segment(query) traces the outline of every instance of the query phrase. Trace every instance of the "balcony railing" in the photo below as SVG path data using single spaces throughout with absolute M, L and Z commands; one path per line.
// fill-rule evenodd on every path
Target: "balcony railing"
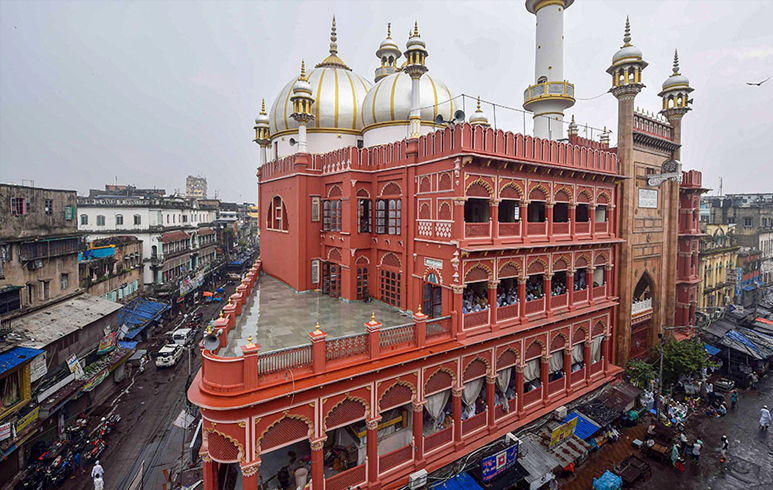
M 335 338 L 326 341 L 326 360 L 330 361 L 368 354 L 369 338 L 367 333 L 361 333 L 359 334 L 353 334 Z
M 578 303 L 584 302 L 588 300 L 588 292 L 587 287 L 586 289 L 573 291 L 573 303 L 577 304 Z
M 548 396 L 553 395 L 561 391 L 565 388 L 564 381 L 565 383 L 565 377 L 553 381 L 548 383 Z
M 501 321 L 507 319 L 517 317 L 519 313 L 518 311 L 519 303 L 514 304 L 500 307 L 498 307 L 497 312 L 497 319 Z
M 411 323 L 410 324 L 400 325 L 381 329 L 380 338 L 380 347 L 382 350 L 391 348 L 402 345 L 412 345 L 410 346 L 416 345 L 415 324 Z
M 567 299 L 569 294 L 565 293 L 563 294 L 551 297 L 551 309 L 555 309 L 568 306 Z
M 594 225 L 594 231 L 597 233 L 607 233 L 608 231 L 608 223 L 609 222 L 606 221 L 602 222 L 595 222 Z
M 590 234 L 590 223 L 586 221 L 587 222 L 575 222 L 575 234 L 580 235 L 586 235 Z
M 485 223 L 465 223 L 465 236 L 468 238 L 475 238 L 488 237 L 491 235 L 490 226 L 490 221 Z
M 499 230 L 499 235 L 503 237 L 513 237 L 521 235 L 521 222 L 498 222 Z
M 528 406 L 540 400 L 542 395 L 541 388 L 536 388 L 524 394 L 524 406 Z
M 577 371 L 571 373 L 571 377 L 570 377 L 572 386 L 573 385 L 581 381 L 585 378 L 585 368 L 584 368 Z
M 464 328 L 471 328 L 487 324 L 489 320 L 489 314 L 488 310 L 483 310 L 481 311 L 468 313 L 464 314 Z
M 384 473 L 400 465 L 408 462 L 412 462 L 413 458 L 413 448 L 410 444 L 389 453 L 379 456 L 379 473 Z
M 471 417 L 467 419 L 462 421 L 462 431 L 463 435 L 466 435 L 485 426 L 487 421 L 487 412 L 485 409 L 484 411 Z
M 427 453 L 431 452 L 431 451 L 451 442 L 453 439 L 453 427 L 448 427 L 441 430 L 424 438 L 424 452 Z
M 298 368 L 310 365 L 312 364 L 311 345 L 303 345 L 301 346 L 291 347 L 268 352 L 260 354 L 258 360 L 258 374 L 264 375 L 285 370 L 289 368 Z
M 569 223 L 567 222 L 554 222 L 553 225 L 553 234 L 556 235 L 569 235 Z
M 596 299 L 602 298 L 605 296 L 606 292 L 606 284 L 599 286 L 593 288 L 593 298 Z
M 517 401 L 516 397 L 508 400 L 504 401 L 507 403 L 509 408 L 509 412 L 505 412 L 503 405 L 496 405 L 495 419 L 499 419 L 508 415 L 516 413 L 517 409 Z
M 564 81 L 555 81 L 553 82 L 545 82 L 536 84 L 529 87 L 524 91 L 524 105 L 534 101 L 547 98 L 556 98 L 574 100 L 574 84 Z
M 542 312 L 545 310 L 545 298 L 541 298 L 526 302 L 525 307 L 525 312 L 528 316 L 528 314 L 534 314 Z
M 366 478 L 366 464 L 361 464 L 330 477 L 325 477 L 325 490 L 346 490 L 350 488 L 356 488 L 357 485 L 365 482 Z
M 547 222 L 528 222 L 527 225 L 527 229 L 529 236 L 542 236 L 547 235 Z
M 631 304 L 631 312 L 632 316 L 635 315 L 641 314 L 647 311 L 652 309 L 652 297 L 644 300 L 636 302 Z

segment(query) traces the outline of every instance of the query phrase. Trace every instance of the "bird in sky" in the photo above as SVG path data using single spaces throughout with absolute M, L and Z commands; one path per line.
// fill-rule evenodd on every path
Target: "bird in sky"
M 764 83 L 768 81 L 772 77 L 768 77 L 768 78 L 762 81 L 758 82 L 747 82 L 746 81 L 747 85 L 760 86 Z

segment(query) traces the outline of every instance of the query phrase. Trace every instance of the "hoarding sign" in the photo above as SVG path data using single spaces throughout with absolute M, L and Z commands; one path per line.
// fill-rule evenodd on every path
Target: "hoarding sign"
M 482 473 L 482 481 L 488 481 L 503 473 L 514 465 L 517 461 L 519 444 L 516 442 L 514 445 L 500 452 L 485 458 L 481 461 Z
M 46 375 L 47 371 L 46 356 L 45 351 L 32 360 L 30 364 L 30 379 L 33 383 L 41 378 Z
M 552 433 L 550 442 L 549 449 L 553 449 L 555 447 L 559 445 L 574 434 L 577 424 L 578 420 L 577 416 L 571 420 L 555 428 Z
M 84 376 L 84 372 L 82 367 L 76 355 L 74 354 L 67 359 L 67 364 L 70 370 L 75 376 L 78 379 Z

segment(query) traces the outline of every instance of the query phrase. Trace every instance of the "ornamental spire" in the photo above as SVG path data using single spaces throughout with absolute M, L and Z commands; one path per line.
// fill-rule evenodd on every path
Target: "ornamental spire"
M 267 115 L 267 114 L 265 110 L 265 98 L 263 98 L 262 101 L 262 106 L 261 110 L 260 115 Z
M 481 102 L 479 94 L 477 97 L 477 111 L 481 111 Z
M 416 20 L 415 23 L 413 34 L 409 37 L 420 37 L 418 27 L 418 23 Z
M 678 53 L 676 49 L 675 50 L 674 54 L 673 71 L 673 75 L 680 75 L 679 70 L 679 64 Z
M 330 40 L 331 41 L 329 50 L 330 54 L 335 55 L 338 53 L 337 39 L 336 28 L 336 23 L 335 16 L 333 16 L 332 23 L 331 31 Z
M 305 68 L 305 60 L 302 59 L 301 72 L 301 73 L 298 79 L 300 81 L 307 81 L 306 77 Z
M 623 41 L 624 39 L 624 46 L 622 47 L 626 47 L 631 46 L 630 41 L 631 43 L 631 38 L 630 23 L 629 18 L 627 15 L 626 20 L 625 31 Z
M 388 23 L 388 28 L 387 39 L 392 39 L 391 36 L 391 23 Z

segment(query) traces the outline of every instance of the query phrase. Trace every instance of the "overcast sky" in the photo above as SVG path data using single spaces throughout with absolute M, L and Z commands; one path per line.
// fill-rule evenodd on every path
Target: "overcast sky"
M 14 183 L 31 178 L 36 186 L 75 189 L 80 193 L 115 182 L 184 191 L 186 174 L 207 176 L 210 191 L 227 200 L 255 201 L 257 153 L 252 126 L 263 96 L 270 105 L 283 85 L 298 74 L 301 57 L 313 65 L 327 56 L 331 16 L 337 15 L 339 55 L 357 73 L 372 80 L 377 61 L 374 53 L 385 34 L 387 21 L 393 24 L 393 37 L 402 46 L 415 19 L 427 44 L 430 73 L 446 82 L 453 94 L 471 94 L 506 106 L 521 107 L 524 88 L 533 82 L 535 22 L 521 1 L 499 2 L 364 2 L 229 2 L 155 1 L 125 2 L 9 1 L 0 1 L 0 181 Z M 586 99 L 605 93 L 611 82 L 605 70 L 622 42 L 625 15 L 631 16 L 633 40 L 650 64 L 642 76 L 647 88 L 637 97 L 636 105 L 654 112 L 660 108 L 659 88 L 670 72 L 674 47 L 679 49 L 682 72 L 691 81 L 695 103 L 683 126 L 683 165 L 704 171 L 704 185 L 717 189 L 719 176 L 724 177 L 724 192 L 773 191 L 773 160 L 769 142 L 773 140 L 773 80 L 759 87 L 746 85 L 773 75 L 773 35 L 770 28 L 772 1 L 665 1 L 577 0 L 565 15 L 565 76 L 576 85 L 576 97 Z M 580 100 L 566 113 L 582 124 L 616 129 L 616 100 L 609 93 L 593 100 Z M 523 132 L 522 115 L 500 109 L 497 113 L 499 126 Z

